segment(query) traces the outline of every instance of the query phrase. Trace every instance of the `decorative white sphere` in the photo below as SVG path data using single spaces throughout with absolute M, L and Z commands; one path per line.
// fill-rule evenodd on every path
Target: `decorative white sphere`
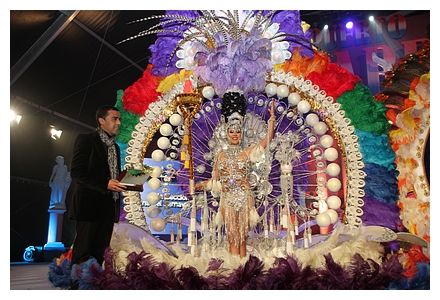
M 324 212 L 325 213 L 321 213 L 316 216 L 316 219 L 318 226 L 322 227 L 326 227 L 330 225 L 331 223 L 331 219 L 329 215 Z
M 157 142 L 157 144 L 160 149 L 164 149 L 164 150 L 169 148 L 170 146 L 170 142 L 168 138 L 166 137 L 160 137 Z
M 189 56 L 194 56 L 195 52 L 196 54 L 196 49 L 194 47 L 190 46 L 188 47 L 186 47 L 184 52 Z
M 208 98 L 206 99 L 212 100 L 215 94 L 214 88 L 211 86 L 207 86 L 203 88 L 202 93 L 203 97 Z
M 172 134 L 173 130 L 171 125 L 167 123 L 165 123 L 161 125 L 159 130 L 161 134 L 161 135 L 166 136 L 170 136 Z
M 278 49 L 273 49 L 271 54 L 271 58 L 274 63 L 276 64 L 280 63 L 284 61 L 284 56 L 282 51 Z
M 298 111 L 304 114 L 309 112 L 311 108 L 311 106 L 309 102 L 305 100 L 302 100 L 298 103 L 297 108 L 298 106 Z
M 341 188 L 342 185 L 340 180 L 337 178 L 332 178 L 327 181 L 327 188 L 332 192 L 338 192 Z
M 153 151 L 151 156 L 153 160 L 159 162 L 163 160 L 164 158 L 164 152 L 162 150 L 158 149 L 157 149 Z
M 286 84 L 285 86 L 283 83 L 283 85 L 279 85 L 277 88 L 277 96 L 280 98 L 284 98 L 288 97 L 289 93 L 289 89 Z
M 324 152 L 324 156 L 326 160 L 331 161 L 335 161 L 338 157 L 338 153 L 336 149 L 331 147 L 329 148 L 327 148 Z
M 273 83 L 270 83 L 266 85 L 265 89 L 265 93 L 266 93 L 268 97 L 274 96 L 277 92 L 277 85 Z
M 170 116 L 169 121 L 171 124 L 171 125 L 175 126 L 179 126 L 182 122 L 182 118 L 180 114 L 174 114 Z
M 161 185 L 161 181 L 157 178 L 151 178 L 148 182 L 148 186 L 153 190 L 157 190 Z
M 190 56 L 188 56 L 184 58 L 185 65 L 188 67 L 193 67 L 195 64 L 194 58 Z
M 146 209 L 146 213 L 148 217 L 153 218 L 157 217 L 160 214 L 161 210 L 161 209 L 156 206 L 150 206 Z
M 306 122 L 309 126 L 313 126 L 319 122 L 319 118 L 317 114 L 313 113 L 309 113 L 311 114 L 308 114 L 305 120 Z
M 158 193 L 154 192 L 150 192 L 149 194 L 148 192 L 146 199 L 147 197 L 147 201 L 150 205 L 154 205 L 158 203 L 160 199 L 160 197 Z
M 326 201 L 329 208 L 335 210 L 339 209 L 341 206 L 341 200 L 338 196 L 334 195 L 329 197 L 328 197 Z
M 298 93 L 294 92 L 292 93 L 290 93 L 288 97 L 288 102 L 289 106 L 294 106 L 299 105 L 297 104 L 301 101 L 301 97 Z
M 201 174 L 202 174 L 206 171 L 206 167 L 203 165 L 198 165 L 196 168 L 197 172 Z
M 327 135 L 322 135 L 320 139 L 320 143 L 324 148 L 328 148 L 332 146 L 333 145 L 333 141 L 334 141 L 332 137 L 333 136 Z
M 332 163 L 328 165 L 326 169 L 326 173 L 330 176 L 335 177 L 339 175 L 341 170 L 341 169 L 339 165 L 335 163 Z
M 152 173 L 149 175 L 153 178 L 157 178 L 161 176 L 160 175 L 162 174 L 162 168 L 158 166 L 154 166 L 156 167 L 153 167 Z
M 329 214 L 330 219 L 332 224 L 335 224 L 337 222 L 338 218 L 338 214 L 335 210 L 331 209 L 329 209 L 325 212 L 328 216 Z
M 316 134 L 321 135 L 325 134 L 327 132 L 328 128 L 328 127 L 325 122 L 319 121 L 321 122 L 317 122 L 313 127 L 313 131 L 314 130 Z
M 150 224 L 152 229 L 159 232 L 164 230 L 167 224 L 167 223 L 164 219 L 160 218 L 153 218 Z

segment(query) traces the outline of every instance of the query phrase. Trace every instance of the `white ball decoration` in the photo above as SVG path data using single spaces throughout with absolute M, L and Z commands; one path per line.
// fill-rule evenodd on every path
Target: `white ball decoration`
M 270 83 L 266 85 L 265 89 L 265 93 L 266 93 L 268 97 L 274 96 L 277 92 L 277 85 L 273 83 Z
M 154 161 L 159 162 L 163 160 L 164 158 L 164 152 L 162 150 L 158 149 L 157 149 L 153 151 L 151 156 Z
M 331 219 L 329 215 L 325 213 L 321 213 L 316 216 L 316 219 L 318 226 L 322 227 L 326 227 L 330 225 L 331 223 Z
M 298 104 L 298 111 L 304 114 L 309 112 L 311 108 L 311 106 L 309 102 L 305 100 L 301 100 Z
M 156 178 L 160 177 L 160 176 L 162 173 L 162 168 L 158 166 L 154 166 L 156 167 L 153 167 L 153 169 L 150 175 L 152 178 Z
M 331 161 L 335 161 L 338 157 L 338 153 L 336 149 L 331 147 L 329 148 L 327 148 L 324 152 L 324 156 L 326 160 Z
M 276 64 L 280 63 L 284 61 L 284 56 L 282 51 L 278 49 L 273 49 L 271 53 L 271 58 L 272 62 Z
M 182 122 L 182 118 L 180 114 L 174 114 L 170 116 L 169 121 L 171 124 L 171 125 L 175 126 L 179 126 Z
M 196 168 L 197 172 L 201 174 L 202 174 L 206 171 L 206 167 L 203 165 L 198 165 Z
M 286 98 L 289 94 L 289 87 L 288 89 L 287 85 L 279 85 L 277 88 L 277 96 L 280 98 Z
M 207 86 L 203 88 L 202 93 L 203 97 L 208 98 L 206 99 L 212 100 L 215 94 L 214 88 L 211 86 Z
M 167 223 L 164 219 L 160 218 L 153 218 L 150 224 L 152 229 L 156 231 L 160 232 L 164 230 L 167 224 Z
M 337 222 L 338 218 L 338 214 L 335 210 L 331 209 L 329 209 L 325 212 L 328 216 L 329 215 L 331 222 L 331 224 L 335 224 Z
M 288 97 L 288 102 L 289 106 L 294 106 L 299 105 L 297 104 L 301 101 L 301 97 L 298 93 L 294 92 L 292 93 L 290 93 Z
M 309 114 L 308 114 L 305 120 L 306 122 L 309 126 L 313 126 L 319 122 L 319 118 L 317 114 L 311 113 Z
M 313 127 L 313 131 L 314 130 L 316 134 L 321 135 L 325 134 L 327 132 L 328 128 L 328 127 L 325 122 L 319 121 L 321 122 L 317 122 Z
M 328 197 L 326 201 L 329 208 L 335 210 L 339 209 L 341 206 L 341 200 L 338 196 L 334 195 L 329 197 Z
M 340 180 L 337 178 L 332 178 L 327 181 L 327 188 L 332 192 L 338 192 L 341 188 L 342 185 Z
M 322 135 L 320 139 L 320 143 L 324 148 L 328 148 L 332 146 L 334 141 L 332 137 L 333 136 L 327 135 Z
M 157 190 L 161 185 L 161 181 L 157 178 L 150 178 L 152 179 L 148 180 L 148 186 L 153 190 Z
M 161 135 L 166 136 L 170 136 L 172 134 L 173 130 L 171 125 L 167 123 L 161 125 L 159 130 L 161 134 Z
M 161 209 L 156 206 L 150 206 L 146 209 L 146 213 L 148 217 L 153 218 L 157 217 L 160 214 L 161 210 Z
M 184 57 L 184 62 L 187 67 L 193 67 L 195 64 L 194 58 L 189 56 L 188 55 L 185 59 Z
M 326 169 L 326 172 L 329 176 L 334 177 L 338 176 L 340 173 L 341 169 L 339 165 L 335 163 L 332 163 L 328 165 Z
M 160 137 L 157 142 L 157 144 L 160 149 L 164 149 L 164 150 L 169 148 L 170 146 L 170 142 L 168 138 L 166 137 Z
M 151 193 L 148 193 L 146 198 L 148 203 L 151 205 L 154 205 L 158 203 L 160 199 L 160 197 L 158 193 L 154 192 L 149 192 Z

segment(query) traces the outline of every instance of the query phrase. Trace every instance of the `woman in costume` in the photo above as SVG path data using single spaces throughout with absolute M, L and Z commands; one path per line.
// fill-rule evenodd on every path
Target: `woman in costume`
M 216 223 L 225 225 L 225 229 L 229 247 L 229 252 L 234 255 L 246 256 L 246 239 L 252 223 L 256 223 L 258 216 L 255 209 L 255 204 L 253 192 L 251 189 L 248 178 L 251 163 L 250 156 L 253 151 L 261 151 L 267 147 L 273 136 L 275 125 L 274 102 L 269 109 L 270 115 L 268 122 L 268 132 L 266 136 L 257 143 L 243 149 L 241 147 L 243 124 L 244 126 L 244 116 L 246 112 L 246 103 L 243 94 L 236 92 L 228 92 L 223 95 L 222 110 L 222 114 L 226 122 L 225 126 L 228 143 L 228 147 L 220 151 L 215 157 L 211 182 L 204 182 L 197 185 L 198 189 L 202 188 L 211 189 L 214 195 L 220 195 L 220 203 Z

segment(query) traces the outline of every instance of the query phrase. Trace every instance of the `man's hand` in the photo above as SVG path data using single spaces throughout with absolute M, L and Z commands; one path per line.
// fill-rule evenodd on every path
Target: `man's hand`
M 110 179 L 108 183 L 108 185 L 107 189 L 111 191 L 120 192 L 125 191 L 125 186 L 118 181 L 119 180 L 114 179 Z

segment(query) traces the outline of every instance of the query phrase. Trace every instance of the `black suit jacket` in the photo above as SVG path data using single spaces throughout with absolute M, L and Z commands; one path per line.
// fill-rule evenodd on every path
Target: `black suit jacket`
M 119 218 L 120 202 L 119 198 L 116 202 L 113 198 L 112 192 L 107 189 L 108 182 L 111 178 L 109 169 L 107 148 L 101 140 L 97 131 L 87 134 L 80 134 L 75 141 L 71 166 L 71 173 L 73 188 L 73 192 L 68 214 L 71 219 L 79 221 L 111 221 L 118 222 Z M 120 149 L 116 143 L 117 158 L 119 171 L 120 169 Z

